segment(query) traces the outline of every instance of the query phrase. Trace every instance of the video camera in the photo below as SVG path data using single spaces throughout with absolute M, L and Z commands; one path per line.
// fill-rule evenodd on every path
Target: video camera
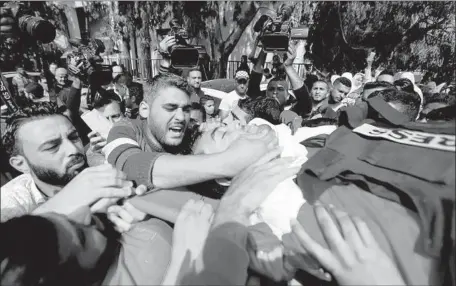
M 109 65 L 102 65 L 103 60 L 99 55 L 105 51 L 105 47 L 102 41 L 98 39 L 91 39 L 87 41 L 78 39 L 71 39 L 70 43 L 77 48 L 66 52 L 66 60 L 69 73 L 80 78 L 83 83 L 87 85 L 94 83 L 98 85 L 106 85 L 110 83 L 111 79 L 111 69 Z
M 55 39 L 56 33 L 56 29 L 52 23 L 40 17 L 33 16 L 33 11 L 25 8 L 23 4 L 15 2 L 9 2 L 0 8 L 2 17 L 2 35 L 13 36 L 15 35 L 17 28 L 23 33 L 34 39 L 43 43 L 50 43 Z M 15 23 L 8 23 L 14 18 Z M 4 24 L 10 24 L 9 26 Z
M 183 68 L 193 68 L 198 66 L 200 55 L 206 53 L 205 48 L 203 52 L 202 47 L 197 47 L 187 43 L 188 39 L 188 34 L 186 30 L 180 25 L 177 19 L 172 19 L 169 23 L 170 29 L 161 29 L 157 30 L 158 33 L 165 34 L 175 37 L 176 43 L 174 46 L 170 47 L 169 52 L 168 50 L 171 60 L 171 66 L 176 69 Z
M 290 20 L 292 12 L 292 7 L 284 3 L 281 4 L 275 17 L 272 17 L 268 15 L 262 15 L 255 24 L 253 28 L 255 32 L 260 33 L 259 40 L 265 52 L 287 52 L 290 39 L 295 40 L 303 40 L 308 38 L 309 28 L 305 26 L 295 28 Z

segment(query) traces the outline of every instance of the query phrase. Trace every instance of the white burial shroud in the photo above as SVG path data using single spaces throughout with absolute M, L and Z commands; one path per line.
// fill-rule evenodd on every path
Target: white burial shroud
M 291 228 L 290 221 L 297 218 L 298 211 L 306 201 L 303 197 L 301 189 L 295 183 L 292 176 L 280 183 L 266 199 L 260 207 L 250 218 L 250 223 L 253 225 L 262 222 L 267 223 L 271 228 L 274 234 L 281 240 L 283 234 L 291 232 Z M 307 160 L 307 149 L 296 140 L 291 133 L 290 128 L 283 124 L 277 125 L 273 125 L 267 121 L 262 119 L 257 118 L 252 120 L 249 124 L 258 125 L 269 125 L 275 131 L 279 141 L 279 145 L 284 148 L 280 157 L 295 157 L 299 159 L 295 163 L 301 165 Z

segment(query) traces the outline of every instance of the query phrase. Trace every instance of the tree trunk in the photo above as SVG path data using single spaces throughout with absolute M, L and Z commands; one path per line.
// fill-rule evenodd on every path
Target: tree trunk
M 242 15 L 236 26 L 232 31 L 225 41 L 221 42 L 219 46 L 218 52 L 220 52 L 220 57 L 216 57 L 216 59 L 220 59 L 219 72 L 219 76 L 222 78 L 226 78 L 226 71 L 228 63 L 228 59 L 230 55 L 236 46 L 240 39 L 244 31 L 251 22 L 255 16 L 259 5 L 252 1 L 243 3 L 241 7 L 242 10 L 240 14 Z
M 138 37 L 140 40 L 140 44 L 139 48 L 141 56 L 142 78 L 148 80 L 152 79 L 151 66 L 150 40 L 149 29 L 149 18 L 148 13 L 151 13 L 150 4 L 147 2 L 138 2 L 142 5 L 139 9 L 140 16 L 142 20 L 142 27 L 140 31 L 140 36 Z

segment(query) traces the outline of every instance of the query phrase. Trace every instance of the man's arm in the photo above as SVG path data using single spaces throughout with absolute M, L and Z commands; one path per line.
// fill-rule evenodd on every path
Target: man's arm
M 132 122 L 118 122 L 111 130 L 107 139 L 108 144 L 104 147 L 105 157 L 109 163 L 127 174 L 129 179 L 135 181 L 138 185 L 142 184 L 152 188 L 172 188 L 191 185 L 218 178 L 222 178 L 234 174 L 230 174 L 226 156 L 222 153 L 211 155 L 191 155 L 185 156 L 154 152 L 143 152 L 137 141 L 136 131 Z
M 304 117 L 311 112 L 312 108 L 312 103 L 310 95 L 308 89 L 304 83 L 303 79 L 301 79 L 299 75 L 293 67 L 293 63 L 296 56 L 296 48 L 290 45 L 289 50 L 287 54 L 287 60 L 283 64 L 286 73 L 293 89 L 297 102 L 295 106 L 291 110 L 295 112 L 301 116 Z
M 260 85 L 262 80 L 263 73 L 263 69 L 267 54 L 262 50 L 261 50 L 257 58 L 253 60 L 254 64 L 254 65 L 250 74 L 249 82 L 248 87 L 247 93 L 252 99 L 261 95 Z
M 219 178 L 232 177 L 262 155 L 277 142 L 272 132 L 242 136 L 224 152 L 210 155 L 174 155 L 156 152 L 146 152 L 141 149 L 136 136 L 139 126 L 135 127 L 131 121 L 117 122 L 109 133 L 107 144 L 103 149 L 107 162 L 128 175 L 128 179 L 152 188 L 173 188 L 191 185 Z
M 79 110 L 81 102 L 81 85 L 80 80 L 76 78 L 73 82 L 73 83 L 67 95 L 65 100 L 65 104 L 70 114 L 70 117 L 73 118 L 76 116 L 79 116 Z

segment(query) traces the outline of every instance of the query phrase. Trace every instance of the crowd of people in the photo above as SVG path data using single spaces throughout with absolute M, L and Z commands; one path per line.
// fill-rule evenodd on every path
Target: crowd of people
M 1 186 L 1 285 L 193 285 L 313 285 L 335 283 L 345 285 L 455 285 L 455 259 L 455 95 L 454 84 L 418 86 L 412 72 L 393 73 L 387 70 L 372 73 L 372 56 L 368 57 L 365 71 L 324 77 L 308 71 L 303 79 L 292 66 L 297 52 L 291 43 L 284 60 L 273 71 L 265 70 L 266 51 L 250 57 L 253 66 L 250 70 L 246 58 L 235 74 L 235 89 L 220 99 L 206 94 L 201 87 L 202 74 L 198 68 L 189 70 L 186 78 L 172 72 L 168 49 L 176 43 L 174 36 L 166 36 L 159 46 L 163 56 L 159 75 L 145 83 L 137 83 L 123 66 L 113 65 L 111 84 L 95 87 L 85 86 L 71 67 L 51 63 L 37 84 L 19 67 L 11 87 L 20 110 L 9 117 L 2 133 L 2 145 L 7 155 L 5 163 L 21 174 Z M 84 120 L 86 114 L 95 111 L 111 125 L 105 134 Z

